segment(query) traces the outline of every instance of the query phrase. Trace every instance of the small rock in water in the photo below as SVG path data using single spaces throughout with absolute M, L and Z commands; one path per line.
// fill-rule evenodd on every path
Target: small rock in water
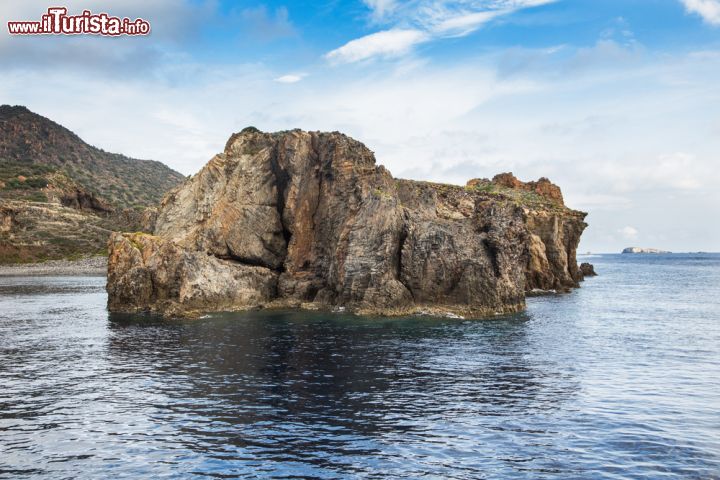
M 598 276 L 594 269 L 594 266 L 590 263 L 585 262 L 581 264 L 579 268 L 584 277 Z

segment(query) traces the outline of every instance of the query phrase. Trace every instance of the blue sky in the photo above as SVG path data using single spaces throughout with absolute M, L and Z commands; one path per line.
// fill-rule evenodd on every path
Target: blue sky
M 92 144 L 140 158 L 158 159 L 186 174 L 194 173 L 221 148 L 230 134 L 250 124 L 269 131 L 299 127 L 308 130 L 340 130 L 366 143 L 395 176 L 463 184 L 469 179 L 509 171 L 526 180 L 546 175 L 561 186 L 569 206 L 590 212 L 582 250 L 616 251 L 629 244 L 677 250 L 720 250 L 720 205 L 718 157 L 720 144 L 720 0 L 394 0 L 265 2 L 196 0 L 72 0 L 66 3 L 72 13 L 88 10 L 150 20 L 153 34 L 145 38 L 21 37 L 0 36 L 0 92 L 3 103 L 22 104 L 69 127 Z M 50 4 L 31 0 L 2 3 L 1 20 L 36 20 Z
M 437 40 L 422 45 L 418 52 L 440 60 L 446 57 L 461 59 L 464 55 L 512 47 L 545 48 L 566 44 L 578 47 L 594 45 L 598 39 L 624 27 L 643 45 L 669 51 L 680 51 L 718 42 L 718 35 L 710 22 L 703 22 L 700 15 L 689 12 L 682 2 L 674 0 L 572 0 L 551 2 L 531 8 L 520 8 L 470 30 L 466 35 L 453 38 L 438 36 Z M 276 37 L 268 36 L 260 46 L 253 36 L 247 37 L 230 23 L 223 25 L 222 21 L 208 22 L 202 29 L 204 39 L 191 49 L 199 58 L 208 59 L 209 52 L 215 61 L 236 61 L 240 53 L 244 59 L 266 60 L 268 54 L 276 60 L 301 66 L 348 42 L 366 35 L 393 28 L 422 29 L 421 19 L 413 19 L 412 14 L 419 2 L 384 2 L 390 5 L 397 5 L 398 14 L 386 13 L 380 18 L 368 4 L 373 3 L 338 1 L 321 5 L 317 2 L 266 2 L 260 5 L 246 2 L 226 2 L 220 4 L 218 11 L 227 16 L 258 16 L 277 26 L 286 17 L 293 30 L 277 29 Z M 461 16 L 463 12 L 487 11 L 487 8 L 459 7 L 456 15 Z M 466 2 L 487 6 L 493 2 Z M 416 4 L 403 10 L 402 4 Z M 451 4 L 460 2 L 425 2 Z M 215 49 L 220 42 L 224 48 Z M 256 11 L 249 15 L 248 9 Z

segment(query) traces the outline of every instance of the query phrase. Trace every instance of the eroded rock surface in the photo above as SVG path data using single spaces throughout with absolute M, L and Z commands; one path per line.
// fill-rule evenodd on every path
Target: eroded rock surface
M 362 144 L 340 133 L 292 131 L 270 134 L 248 129 L 231 137 L 223 153 L 216 155 L 200 172 L 165 197 L 154 220 L 154 235 L 116 234 L 111 238 L 108 278 L 109 308 L 114 311 L 150 310 L 170 314 L 266 307 L 344 308 L 362 313 L 402 314 L 420 311 L 478 316 L 523 309 L 525 291 L 532 288 L 565 288 L 576 286 L 579 275 L 574 253 L 584 226 L 584 214 L 565 208 L 558 188 L 547 181 L 509 186 L 508 182 L 478 181 L 463 187 L 393 179 L 384 167 L 376 165 L 373 153 Z

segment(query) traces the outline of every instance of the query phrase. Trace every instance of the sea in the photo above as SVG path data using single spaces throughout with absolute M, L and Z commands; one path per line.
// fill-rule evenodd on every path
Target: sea
M 0 478 L 99 478 L 488 479 L 720 479 L 720 254 L 624 255 L 582 255 L 579 260 L 593 263 L 598 274 L 571 293 L 529 298 L 524 313 L 477 320 L 426 317 L 382 318 L 333 313 L 279 311 L 215 314 L 196 320 L 166 320 L 144 315 L 115 315 L 107 313 L 104 277 L 0 277 Z

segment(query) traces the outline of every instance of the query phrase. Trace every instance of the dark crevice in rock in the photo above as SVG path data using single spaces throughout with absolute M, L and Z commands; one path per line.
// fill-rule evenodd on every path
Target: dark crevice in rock
M 317 225 L 316 215 L 319 209 L 321 201 L 322 196 L 323 182 L 323 166 L 321 162 L 321 156 L 318 147 L 317 143 L 318 139 L 314 134 L 311 139 L 310 145 L 314 156 L 319 166 L 317 173 L 318 187 L 318 191 L 317 200 L 314 206 L 313 211 L 311 217 L 313 220 L 313 228 Z
M 106 215 L 113 212 L 113 208 L 106 204 L 91 193 L 77 189 L 68 193 L 67 193 L 60 198 L 61 205 L 74 209 L 91 211 L 101 215 L 105 214 Z
M 225 243 L 226 249 L 228 253 L 226 255 L 208 252 L 209 255 L 221 260 L 228 261 L 249 266 L 256 266 L 266 268 L 273 271 L 281 272 L 280 268 L 275 267 L 266 263 L 259 259 L 246 257 L 241 255 L 235 255 L 227 241 Z M 268 249 L 267 243 L 263 237 L 259 238 L 265 249 Z
M 396 255 L 396 261 L 397 265 L 396 274 L 396 278 L 401 281 L 402 275 L 402 253 L 408 234 L 406 227 L 404 224 L 400 232 L 397 252 Z
M 285 240 L 286 246 L 289 245 L 292 236 L 292 232 L 287 227 L 284 220 L 285 200 L 287 189 L 290 183 L 290 176 L 286 170 L 282 168 L 279 162 L 279 146 L 277 141 L 270 159 L 271 167 L 273 173 L 275 177 L 277 194 L 276 206 L 282 227 L 282 235 Z
M 284 272 L 286 268 L 284 264 L 287 253 L 287 244 L 286 242 L 283 256 L 279 262 L 278 266 L 270 265 L 265 263 L 261 263 L 261 265 L 272 270 L 280 272 Z M 262 236 L 260 236 L 259 239 L 262 244 L 264 249 L 269 252 L 273 252 L 273 246 L 269 244 L 267 240 Z M 283 228 L 282 232 L 273 232 L 276 233 L 280 233 L 285 234 L 285 229 Z
M 501 273 L 498 260 L 498 249 L 492 242 L 487 239 L 483 239 L 483 244 L 485 248 L 489 255 L 488 256 L 494 273 L 496 277 L 500 277 Z
M 148 276 L 147 277 L 150 284 L 150 291 L 152 292 L 150 298 L 159 298 L 160 296 L 159 294 L 158 287 L 156 284 L 153 272 L 148 272 Z
M 277 273 L 282 273 L 285 269 L 282 267 L 272 267 L 261 261 L 257 259 L 250 258 L 231 255 L 223 255 L 207 253 L 210 255 L 220 260 L 232 262 L 243 265 L 248 266 L 262 267 Z
M 413 291 L 411 287 L 404 279 L 402 272 L 403 267 L 402 260 L 402 256 L 405 245 L 408 235 L 408 227 L 405 223 L 401 228 L 396 256 L 396 278 L 406 289 L 409 293 L 414 303 L 415 301 L 415 296 Z

